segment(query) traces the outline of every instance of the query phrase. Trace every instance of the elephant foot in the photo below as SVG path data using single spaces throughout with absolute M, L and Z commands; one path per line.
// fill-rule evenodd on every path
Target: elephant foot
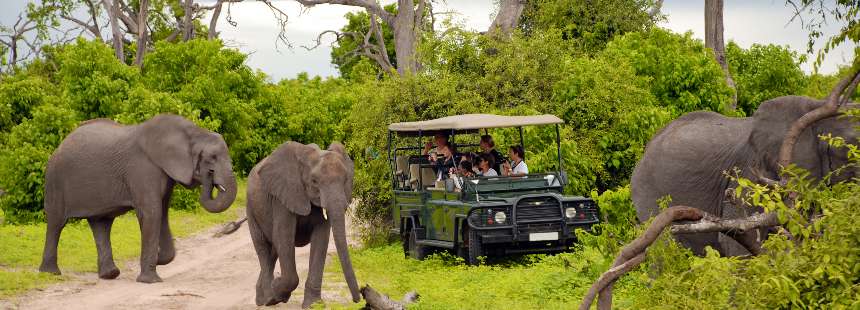
M 56 275 L 61 275 L 61 273 L 57 265 L 56 264 L 50 265 L 43 264 L 39 267 L 39 271 L 44 273 L 48 273 Z
M 289 300 L 290 296 L 290 294 L 289 293 L 284 296 L 274 297 L 274 296 L 267 299 L 263 304 L 263 305 L 268 306 L 277 305 L 275 304 L 281 303 L 285 303 Z
M 120 274 L 120 270 L 114 265 L 106 268 L 99 268 L 99 278 L 109 280 L 117 278 Z
M 137 282 L 146 283 L 154 283 L 163 282 L 163 281 L 158 275 L 155 271 L 150 271 L 148 272 L 143 272 L 138 276 L 136 280 Z
M 318 302 L 322 302 L 321 296 L 314 294 L 316 295 L 310 295 L 306 294 L 303 301 L 302 306 L 303 309 L 307 309 L 311 307 L 314 304 Z
M 160 252 L 157 259 L 157 265 L 165 265 L 173 261 L 175 257 L 175 251 L 171 251 L 164 253 Z

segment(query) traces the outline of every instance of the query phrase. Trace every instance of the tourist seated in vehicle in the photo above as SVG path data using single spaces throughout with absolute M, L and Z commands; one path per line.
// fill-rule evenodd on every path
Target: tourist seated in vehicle
M 430 161 L 435 164 L 435 171 L 437 176 L 437 180 L 441 180 L 447 178 L 451 169 L 456 167 L 454 156 L 454 147 L 451 145 L 444 145 L 446 146 L 437 147 L 437 153 L 433 154 L 432 152 L 430 155 Z
M 491 135 L 482 135 L 480 139 L 479 147 L 481 148 L 483 154 L 488 154 L 492 156 L 494 161 L 494 165 L 492 167 L 495 171 L 499 171 L 501 163 L 505 162 L 505 157 L 498 151 L 494 148 L 495 144 L 493 139 Z
M 433 138 L 433 142 L 427 142 L 422 152 L 422 155 L 431 155 L 439 152 L 440 147 L 447 147 L 449 144 L 448 138 L 449 139 L 448 135 L 443 133 L 436 133 Z M 435 142 L 435 147 L 433 146 Z
M 498 172 L 493 168 L 494 163 L 494 159 L 492 155 L 485 153 L 479 155 L 477 161 L 478 161 L 479 175 L 486 177 L 499 176 Z
M 520 145 L 513 145 L 509 147 L 509 157 L 512 159 L 508 162 L 505 162 L 502 166 L 502 174 L 505 176 L 510 176 L 514 177 L 523 176 L 527 175 L 529 172 L 528 167 L 524 159 L 524 148 Z
M 465 178 L 472 178 L 476 176 L 473 170 L 473 167 L 471 161 L 460 161 L 459 165 L 456 169 L 452 169 L 451 177 L 454 181 L 455 189 L 458 192 L 462 190 Z

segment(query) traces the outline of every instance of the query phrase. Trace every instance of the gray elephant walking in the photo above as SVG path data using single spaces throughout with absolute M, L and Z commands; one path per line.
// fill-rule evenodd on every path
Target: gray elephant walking
M 168 220 L 168 208 L 173 187 L 178 183 L 188 188 L 202 186 L 200 202 L 209 212 L 221 212 L 227 209 L 235 199 L 237 187 L 227 146 L 221 135 L 206 130 L 179 116 L 163 114 L 137 125 L 124 126 L 108 119 L 96 119 L 85 122 L 66 137 L 50 158 L 47 165 L 45 189 L 45 209 L 47 220 L 46 240 L 40 271 L 59 274 L 57 263 L 57 247 L 61 232 L 67 221 L 73 218 L 86 218 L 92 230 L 98 251 L 98 272 L 101 279 L 114 279 L 121 273 L 114 263 L 110 240 L 110 231 L 115 217 L 135 209 L 141 229 L 142 251 L 140 258 L 141 271 L 136 281 L 150 283 L 162 281 L 156 272 L 156 266 L 170 263 L 176 255 Z
M 723 176 L 737 167 L 742 177 L 755 180 L 760 176 L 775 180 L 779 179 L 780 168 L 777 163 L 780 146 L 791 124 L 806 113 L 824 104 L 822 101 L 804 97 L 788 96 L 773 99 L 761 104 L 752 117 L 740 118 L 729 118 L 713 112 L 695 112 L 687 114 L 670 123 L 653 137 L 636 167 L 631 179 L 631 193 L 638 219 L 643 222 L 660 212 L 657 200 L 665 196 L 671 196 L 671 205 L 688 205 L 723 218 L 739 218 L 761 211 L 735 205 L 725 200 L 725 190 L 738 186 Z M 815 123 L 801 134 L 794 150 L 793 163 L 809 172 L 811 178 L 820 179 L 848 162 L 846 150 L 832 148 L 818 137 L 829 133 L 845 138 L 847 143 L 857 144 L 856 120 L 832 117 Z M 766 233 L 764 229 L 726 234 L 719 233 L 677 234 L 675 239 L 701 256 L 706 246 L 711 246 L 723 255 L 732 256 L 758 253 Z M 833 176 L 831 182 L 850 180 L 860 174 L 856 168 Z
M 250 231 L 261 268 L 256 287 L 256 305 L 271 305 L 288 301 L 293 291 L 297 288 L 299 281 L 296 269 L 295 248 L 310 245 L 309 269 L 304 292 L 303 308 L 307 308 L 321 299 L 322 278 L 330 231 L 334 233 L 334 239 L 341 265 L 354 302 L 360 301 L 359 290 L 350 260 L 346 237 L 345 214 L 352 195 L 354 166 L 341 144 L 334 143 L 326 150 L 321 150 L 315 145 L 305 145 L 295 142 L 286 142 L 255 166 L 248 177 L 247 198 L 247 217 Z M 276 259 L 280 264 L 281 276 L 273 280 L 273 273 Z

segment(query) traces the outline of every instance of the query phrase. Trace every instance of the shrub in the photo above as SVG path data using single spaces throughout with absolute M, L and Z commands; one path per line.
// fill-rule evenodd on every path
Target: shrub
M 0 180 L 0 185 L 7 193 L 0 198 L 0 206 L 4 211 L 7 223 L 24 223 L 43 220 L 44 216 L 43 210 L 44 176 L 47 161 L 53 151 L 65 136 L 74 129 L 79 121 L 76 112 L 59 105 L 45 104 L 34 109 L 32 119 L 28 119 L 12 128 L 0 150 Z
M 771 44 L 767 45 L 754 44 L 748 49 L 743 49 L 732 41 L 726 47 L 726 56 L 731 74 L 736 84 L 738 99 L 737 107 L 747 115 L 752 115 L 760 103 L 780 96 L 800 94 L 801 90 L 805 87 L 805 76 L 799 66 L 803 59 L 794 52 L 785 47 Z

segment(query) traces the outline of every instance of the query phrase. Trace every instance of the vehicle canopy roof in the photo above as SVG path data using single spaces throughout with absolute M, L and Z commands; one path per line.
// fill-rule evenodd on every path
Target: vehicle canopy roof
M 558 117 L 549 114 L 529 116 L 505 116 L 489 114 L 464 114 L 423 121 L 394 123 L 388 126 L 389 130 L 405 135 L 416 135 L 420 132 L 428 135 L 436 132 L 459 131 L 475 131 L 479 129 L 513 127 L 536 125 L 562 124 L 565 122 Z

